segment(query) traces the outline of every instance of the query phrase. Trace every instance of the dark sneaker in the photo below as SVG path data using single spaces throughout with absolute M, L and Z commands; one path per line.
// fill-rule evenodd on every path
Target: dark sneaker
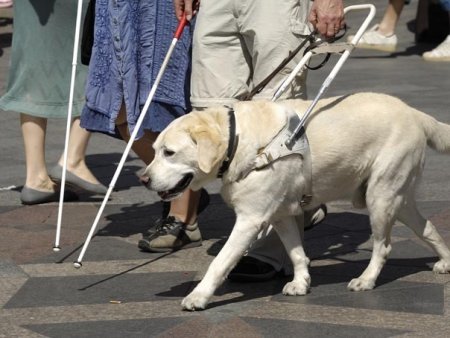
M 325 218 L 327 214 L 327 208 L 325 204 L 321 204 L 317 209 L 314 209 L 310 211 L 306 211 L 305 214 L 305 223 L 304 230 L 306 231 L 311 229 L 322 222 Z
M 273 278 L 278 274 L 274 267 L 270 264 L 261 261 L 257 259 L 250 256 L 243 256 L 236 266 L 231 271 L 228 276 L 229 280 L 237 282 L 258 282 L 267 281 Z
M 138 242 L 138 247 L 142 250 L 148 252 L 171 252 L 176 250 L 201 246 L 202 242 L 201 234 L 196 223 L 190 225 L 186 224 L 172 216 L 159 220 L 154 228 L 154 232 L 150 233 Z
M 162 216 L 160 220 L 159 218 L 151 228 L 147 230 L 147 234 L 150 235 L 156 232 L 157 227 L 158 229 L 158 224 L 169 216 L 170 208 L 170 202 L 163 202 L 162 211 Z M 197 211 L 197 215 L 198 215 L 206 209 L 210 202 L 210 197 L 206 189 L 202 188 L 201 190 Z

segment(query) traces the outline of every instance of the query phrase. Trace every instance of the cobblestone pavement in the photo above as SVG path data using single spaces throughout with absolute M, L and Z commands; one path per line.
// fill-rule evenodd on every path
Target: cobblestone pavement
M 219 195 L 219 181 L 207 187 L 213 202 L 199 219 L 204 240 L 203 246 L 170 254 L 149 254 L 138 251 L 136 243 L 160 212 L 160 206 L 156 196 L 139 185 L 135 173 L 143 167 L 135 155 L 130 156 L 101 220 L 98 232 L 89 246 L 82 269 L 74 269 L 73 265 L 102 199 L 82 195 L 79 202 L 65 203 L 60 253 L 52 253 L 58 205 L 54 204 L 24 207 L 18 200 L 25 173 L 22 142 L 17 113 L 1 112 L 0 117 L 1 176 L 0 180 L 0 337 L 295 337 L 386 337 L 391 336 L 426 337 L 445 337 L 450 329 L 450 275 L 433 275 L 431 268 L 437 257 L 403 225 L 395 224 L 393 234 L 393 251 L 373 291 L 353 293 L 346 290 L 347 282 L 362 271 L 370 259 L 371 245 L 368 217 L 345 202 L 336 202 L 329 206 L 329 215 L 321 226 L 306 233 L 306 250 L 311 259 L 312 291 L 305 297 L 285 297 L 280 293 L 288 278 L 281 277 L 268 282 L 247 284 L 226 282 L 217 292 L 206 311 L 190 313 L 181 311 L 180 301 L 196 284 L 230 233 L 234 220 L 234 213 L 225 206 Z M 399 26 L 399 44 L 397 52 L 390 54 L 373 51 L 355 51 L 336 78 L 327 95 L 345 94 L 357 91 L 375 91 L 393 94 L 444 122 L 450 123 L 450 64 L 424 63 L 419 54 L 434 45 L 414 44 L 414 34 L 407 29 L 416 16 L 417 1 L 404 9 Z M 450 245 L 450 158 L 429 150 L 423 179 L 418 191 L 420 210 L 431 219 Z M 102 135 L 93 135 L 87 159 L 94 172 L 104 183 L 108 185 L 125 145 Z M 1 9 L 0 14 L 0 87 L 4 92 L 11 49 L 12 25 L 12 10 Z M 62 150 L 65 122 L 51 120 L 48 132 L 47 155 L 49 166 L 56 161 Z M 314 95 L 333 63 L 309 75 L 310 96 Z M 357 14 L 348 19 L 351 31 L 362 15 Z M 379 19 L 387 1 L 376 0 Z

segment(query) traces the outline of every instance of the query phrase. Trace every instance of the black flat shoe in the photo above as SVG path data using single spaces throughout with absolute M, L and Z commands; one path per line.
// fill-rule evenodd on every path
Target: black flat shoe
M 20 197 L 22 204 L 27 205 L 33 205 L 54 202 L 58 202 L 60 197 L 60 192 L 58 191 L 50 192 L 46 192 L 37 190 L 24 186 L 22 189 Z M 64 194 L 64 201 L 74 201 L 78 200 L 78 196 L 73 192 L 67 189 Z
M 87 181 L 67 170 L 66 173 L 66 184 L 72 188 L 76 190 L 82 190 L 91 193 L 95 194 L 99 194 L 106 195 L 108 188 L 100 183 L 94 184 Z M 62 167 L 58 164 L 49 171 L 49 175 L 52 180 L 58 183 L 60 183 L 62 179 Z
M 270 280 L 276 277 L 278 273 L 272 265 L 268 263 L 259 260 L 250 256 L 243 256 L 237 264 L 231 271 L 228 276 L 228 279 L 235 282 L 261 282 Z

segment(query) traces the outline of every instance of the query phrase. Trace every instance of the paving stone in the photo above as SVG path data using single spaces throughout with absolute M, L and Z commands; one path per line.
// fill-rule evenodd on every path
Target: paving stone
M 272 298 L 273 301 L 333 306 L 390 311 L 443 315 L 444 303 L 444 290 L 442 285 L 397 281 L 393 281 L 388 284 L 381 285 L 370 291 L 358 292 L 351 292 L 346 289 L 346 283 L 337 283 L 333 279 L 331 284 L 326 282 L 331 278 L 317 275 L 313 277 L 317 286 L 312 286 L 310 294 L 302 297 L 288 297 L 281 295 L 277 295 Z
M 5 306 L 6 309 L 30 307 L 63 306 L 68 305 L 93 304 L 107 304 L 111 301 L 130 302 L 138 302 L 178 298 L 184 297 L 192 287 L 193 272 L 166 272 L 157 273 L 110 275 L 104 275 L 69 277 L 46 277 L 30 278 L 10 300 Z
M 102 336 L 114 338 L 113 337 L 121 338 L 124 337 L 157 337 L 164 333 L 168 328 L 183 324 L 186 319 L 182 318 L 160 318 L 156 319 L 132 320 L 102 321 L 54 324 L 40 325 L 28 325 L 24 327 L 49 338 L 68 337 L 78 338 L 85 337 L 93 337 L 97 336 L 99 332 L 102 332 Z M 189 335 L 184 336 L 189 338 Z
M 27 276 L 22 269 L 13 262 L 10 260 L 0 260 L 0 278 L 3 277 L 25 277 Z
M 134 337 L 193 337 L 197 338 L 204 337 L 244 337 L 248 338 L 257 337 L 271 337 L 275 335 L 283 337 L 293 337 L 297 336 L 314 338 L 319 337 L 359 337 L 363 336 L 374 337 L 389 337 L 399 335 L 408 331 L 370 328 L 355 326 L 310 323 L 279 320 L 248 318 L 234 318 L 220 325 L 209 322 L 202 317 L 197 319 L 179 318 L 162 318 L 156 319 L 97 322 L 70 323 L 43 325 L 27 325 L 26 328 L 49 337 L 90 337 L 95 336 L 97 332 L 103 332 L 109 337 L 122 337 L 125 333 Z M 224 329 L 227 334 L 223 335 Z

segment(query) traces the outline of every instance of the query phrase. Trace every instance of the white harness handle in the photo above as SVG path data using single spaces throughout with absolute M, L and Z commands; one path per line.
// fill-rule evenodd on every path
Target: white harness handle
M 307 52 L 288 77 L 282 83 L 273 96 L 272 101 L 276 101 L 286 89 L 288 85 L 292 82 L 296 75 L 302 70 L 305 65 L 313 55 L 321 53 L 342 53 L 342 55 L 322 85 L 318 93 L 309 107 L 303 116 L 299 124 L 291 136 L 286 141 L 286 145 L 292 144 L 294 141 L 296 136 L 304 125 L 306 120 L 317 103 L 319 99 L 325 92 L 348 57 L 353 49 L 356 45 L 372 20 L 376 12 L 375 6 L 371 4 L 364 4 L 362 5 L 357 5 L 349 6 L 344 9 L 344 14 L 350 12 L 348 11 L 369 9 L 369 13 L 350 43 L 330 44 L 323 44 Z
M 344 13 L 354 10 L 369 9 L 369 14 L 350 43 L 323 43 L 308 51 L 303 57 L 291 73 L 281 84 L 272 98 L 272 101 L 276 101 L 306 64 L 313 55 L 323 54 L 327 53 L 342 54 L 329 75 L 325 80 L 316 96 L 301 119 L 298 116 L 295 112 L 288 112 L 288 119 L 285 126 L 257 156 L 254 167 L 248 171 L 261 169 L 280 158 L 295 154 L 302 156 L 304 164 L 303 169 L 303 173 L 307 182 L 309 182 L 306 196 L 310 196 L 312 188 L 310 183 L 312 175 L 311 160 L 309 145 L 304 129 L 304 124 L 321 96 L 323 95 L 357 43 L 373 18 L 376 11 L 375 6 L 371 4 L 359 5 L 349 6 L 344 9 Z

